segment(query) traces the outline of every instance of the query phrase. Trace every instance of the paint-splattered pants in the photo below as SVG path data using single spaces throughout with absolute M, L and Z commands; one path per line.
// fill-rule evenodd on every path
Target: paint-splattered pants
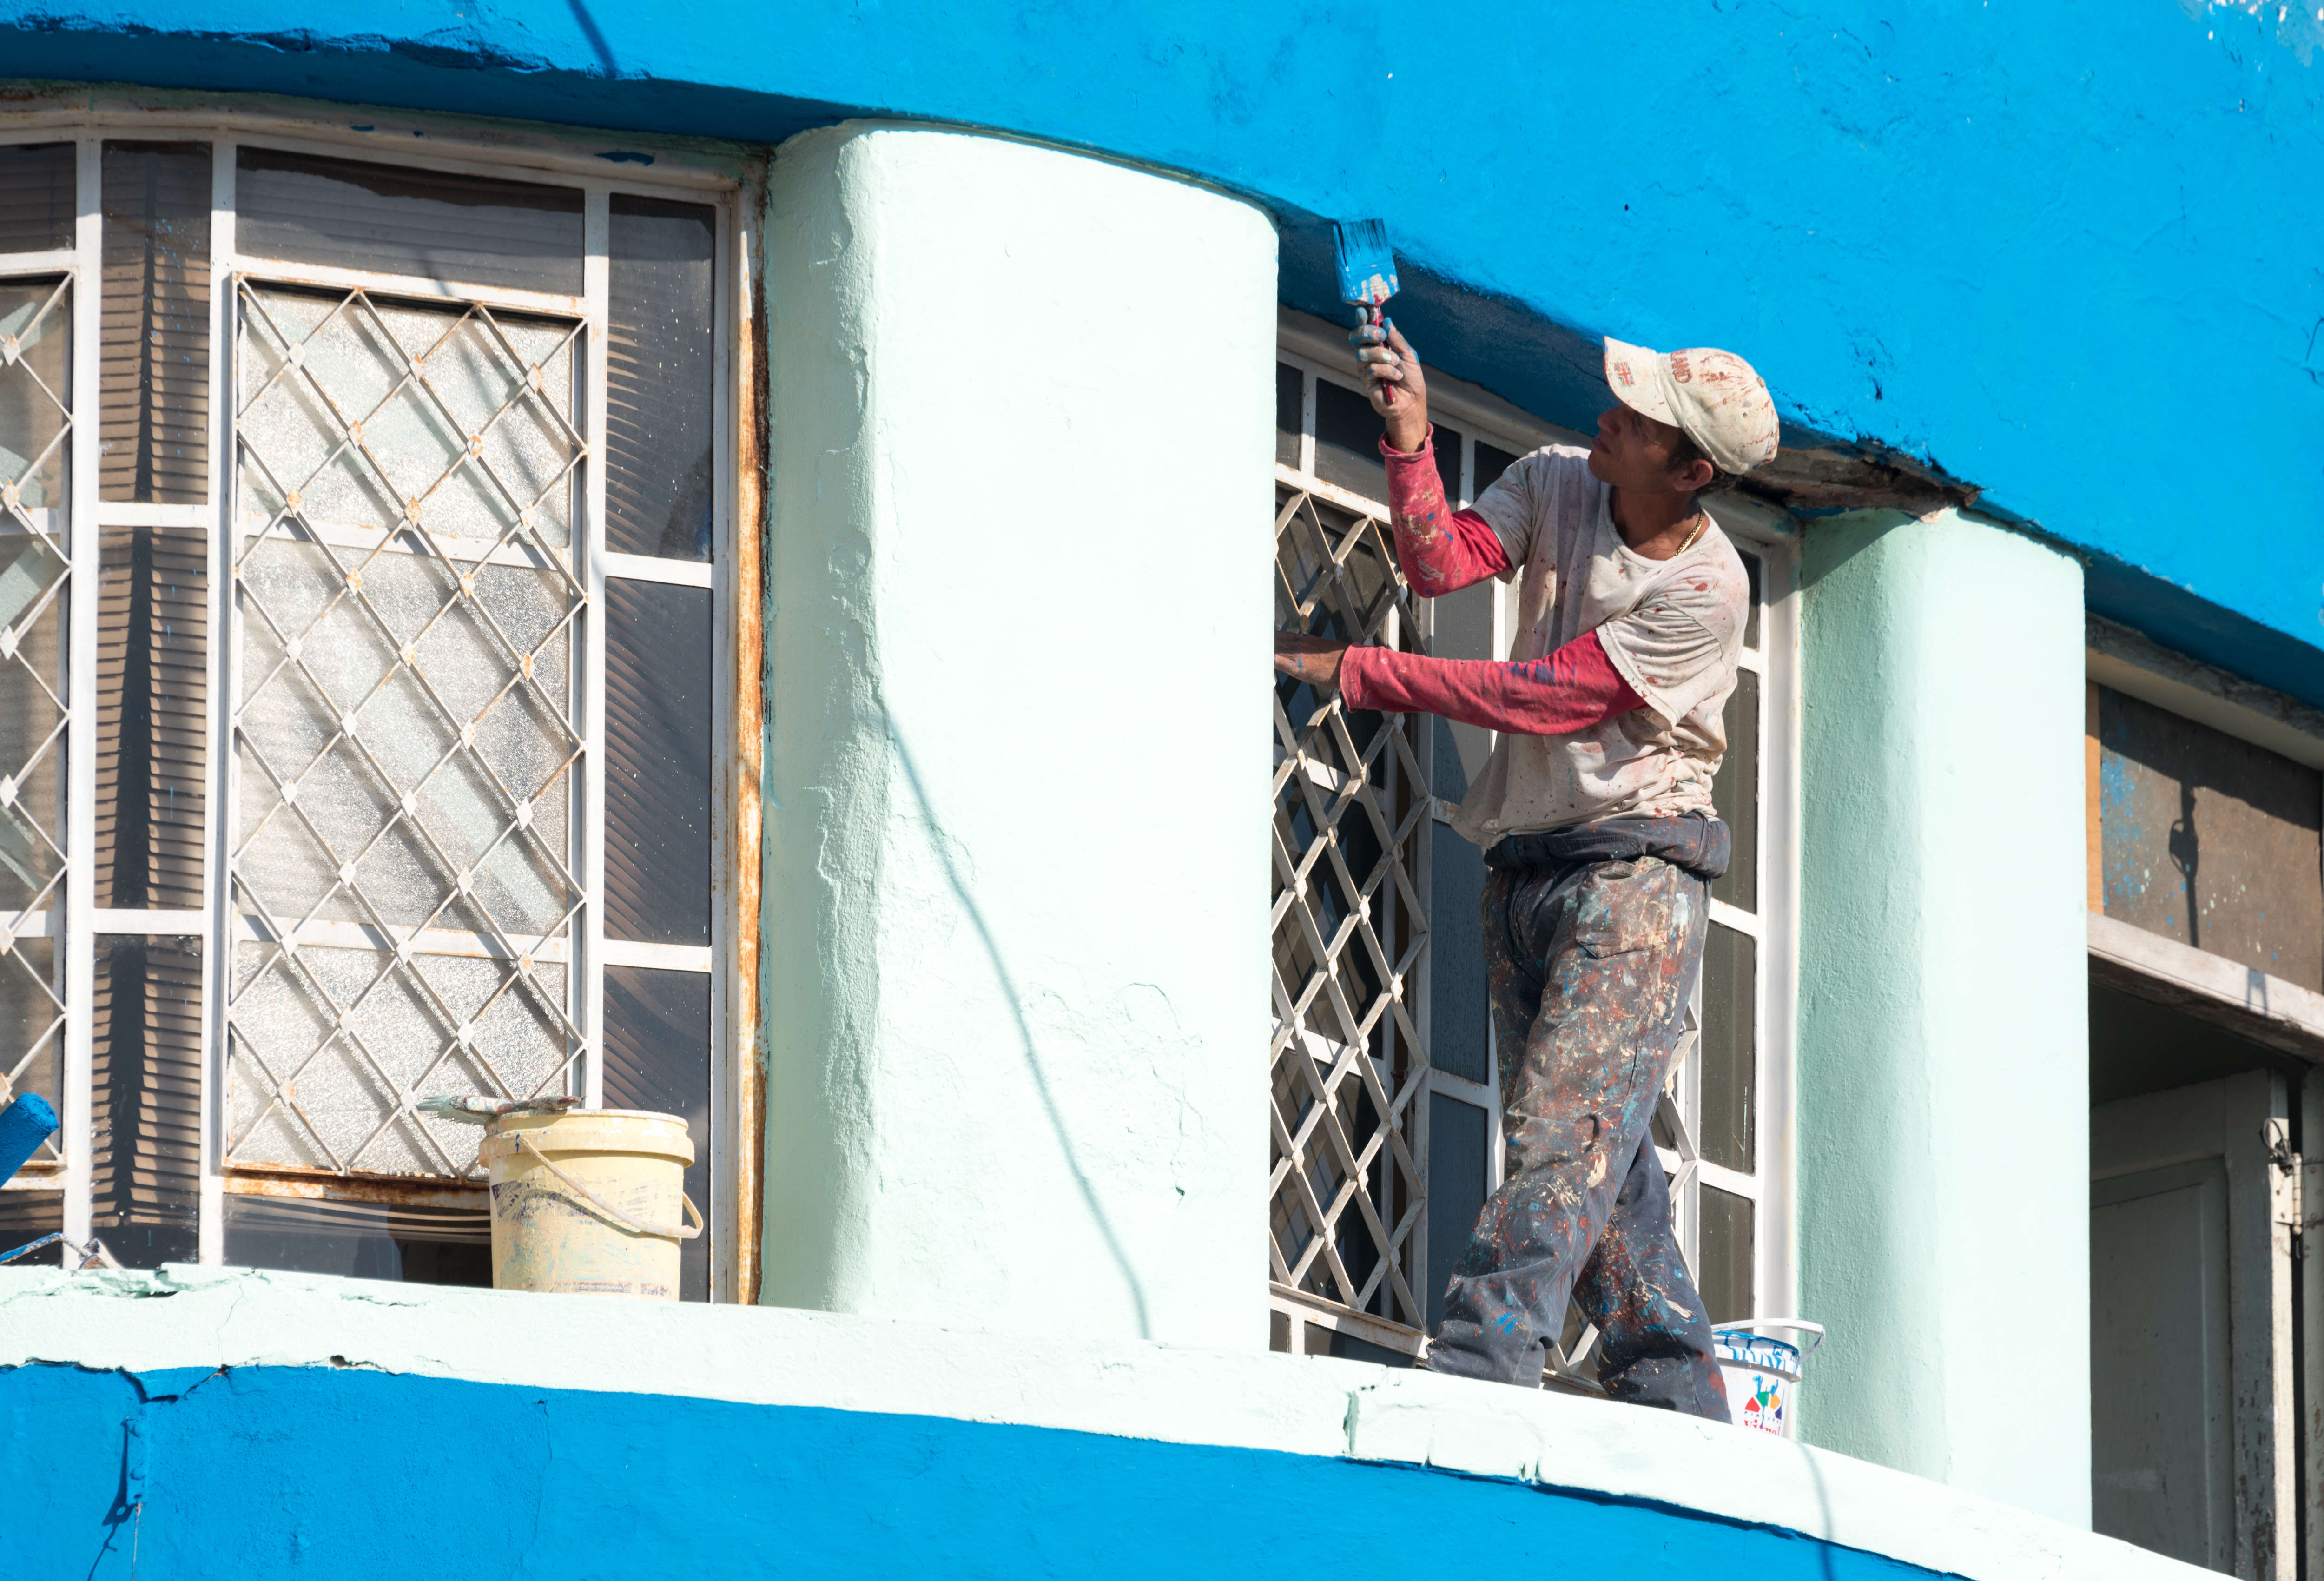
M 1656 855 L 1495 870 L 1485 887 L 1480 917 L 1499 1049 L 1506 1151 L 1504 1183 L 1488 1202 L 1454 1274 L 1427 1365 L 1441 1373 L 1538 1386 L 1546 1345 L 1558 1339 L 1571 1298 L 1600 1333 L 1598 1377 L 1615 1399 L 1729 1420 L 1705 1311 L 1673 1235 L 1670 1197 L 1647 1127 L 1681 1036 L 1685 1006 L 1701 964 L 1708 912 L 1708 882 Z

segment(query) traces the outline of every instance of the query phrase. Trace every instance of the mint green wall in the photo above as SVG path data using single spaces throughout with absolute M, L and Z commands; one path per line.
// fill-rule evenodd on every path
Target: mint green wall
M 1818 521 L 1806 530 L 1803 558 L 1803 738 L 1798 1132 L 1803 1313 L 1831 1327 L 1803 1392 L 1803 1427 L 1812 1441 L 2087 1525 L 2089 1515 L 2088 1133 L 2081 566 L 2051 547 L 1955 512 L 1919 520 L 1883 512 Z
M 897 1318 L 1260 1349 L 1266 1347 L 1268 893 L 1275 230 L 1256 208 L 1192 184 L 999 136 L 853 122 L 792 139 L 774 160 L 766 235 L 772 421 L 764 998 L 769 1058 L 765 1300 Z M 1200 326 L 1201 356 L 1178 355 L 1185 325 Z

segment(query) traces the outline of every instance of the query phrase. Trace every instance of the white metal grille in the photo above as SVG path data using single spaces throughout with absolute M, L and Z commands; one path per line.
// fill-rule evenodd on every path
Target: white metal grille
M 1423 861 L 1433 803 L 1410 718 L 1367 715 L 1360 726 L 1335 696 L 1295 721 L 1279 689 L 1274 712 L 1278 752 L 1274 783 L 1271 1274 L 1279 1297 L 1376 1318 L 1416 1332 L 1425 1325 L 1422 1226 L 1425 1197 L 1426 1042 L 1415 1016 L 1416 976 L 1428 933 Z M 1416 647 L 1410 600 L 1395 563 L 1384 514 L 1325 502 L 1313 490 L 1285 485 L 1276 523 L 1278 626 L 1357 642 Z
M 228 1160 L 355 1171 L 457 1175 L 471 1171 L 466 1138 L 413 1111 L 415 1096 L 456 1088 L 524 1097 L 564 1086 L 586 1042 L 568 1001 L 566 964 L 585 892 L 571 865 L 571 774 L 583 748 L 572 715 L 573 626 L 588 601 L 569 552 L 576 475 L 588 449 L 571 420 L 577 322 L 498 315 L 482 305 L 384 301 L 362 290 L 319 292 L 243 280 L 237 283 L 235 658 L 242 680 L 234 726 L 240 818 L 230 868 L 236 905 L 254 937 L 236 945 L 230 1006 Z
M 69 579 L 66 544 L 66 495 L 74 427 L 70 407 L 72 284 L 69 278 L 0 283 L 0 1071 L 9 1085 L 57 1100 L 66 1017 L 60 935 L 69 862 L 61 841 L 60 793 L 69 717 L 60 635 Z M 43 1142 L 33 1164 L 60 1164 L 60 1133 Z

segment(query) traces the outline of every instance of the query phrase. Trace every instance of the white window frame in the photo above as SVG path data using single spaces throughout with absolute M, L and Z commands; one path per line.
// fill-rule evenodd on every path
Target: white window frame
M 585 321 L 586 360 L 576 359 L 589 456 L 572 533 L 589 606 L 577 624 L 573 668 L 583 753 L 576 784 L 574 867 L 587 901 L 569 941 L 568 1011 L 584 1033 L 580 1090 L 586 1104 L 601 1104 L 603 967 L 621 966 L 704 973 L 711 984 L 711 1299 L 755 1300 L 758 1280 L 760 1075 L 752 1055 L 757 1021 L 759 740 L 763 715 L 761 641 L 737 616 L 758 607 L 761 585 L 757 419 L 751 331 L 755 247 L 746 223 L 763 192 L 763 164 L 744 151 L 549 129 L 484 128 L 453 117 L 368 115 L 357 128 L 343 107 L 244 99 L 232 110 L 195 113 L 139 95 L 22 101 L 0 116 L 0 144 L 69 142 L 78 145 L 76 245 L 55 253 L 0 255 L 0 277 L 65 273 L 74 280 L 68 696 L 66 1025 L 59 1079 L 65 1160 L 58 1170 L 21 1173 L 8 1189 L 61 1191 L 64 1234 L 77 1245 L 90 1238 L 94 943 L 98 934 L 203 938 L 201 1263 L 224 1262 L 224 1204 L 229 1193 L 387 1201 L 440 1199 L 446 1182 L 269 1170 L 257 1176 L 222 1167 L 226 1001 L 235 942 L 248 934 L 246 920 L 224 912 L 236 760 L 231 745 L 238 627 L 231 569 L 242 538 L 234 520 L 235 285 L 241 276 L 544 311 Z M 96 633 L 101 531 L 127 525 L 194 528 L 208 534 L 211 574 L 203 910 L 118 911 L 95 908 Z M 209 494 L 201 505 L 128 504 L 98 499 L 102 146 L 107 140 L 209 143 L 212 158 Z M 707 587 L 714 592 L 711 944 L 706 948 L 641 944 L 604 938 L 604 616 L 607 577 Z M 716 217 L 713 560 L 706 565 L 604 550 L 609 201 L 621 194 L 710 206 Z M 584 291 L 575 297 L 243 257 L 235 249 L 233 199 L 236 152 L 242 145 L 577 189 L 584 201 Z
M 1674 1178 L 1674 1211 L 1682 1246 L 1692 1268 L 1698 1257 L 1698 1180 L 1754 1201 L 1754 1317 L 1794 1316 L 1798 1294 L 1796 1089 L 1801 699 L 1798 522 L 1787 512 L 1732 492 L 1712 503 L 1710 513 L 1732 540 L 1762 559 L 1761 640 L 1740 663 L 1759 674 L 1761 770 L 1757 915 L 1712 901 L 1712 919 L 1756 938 L 1755 1171 L 1747 1174 L 1661 1150 Z M 1361 377 L 1344 328 L 1286 307 L 1278 310 L 1277 361 L 1303 373 L 1302 447 L 1296 466 L 1277 465 L 1277 481 L 1347 509 L 1377 514 L 1381 505 L 1314 476 L 1314 378 L 1360 390 Z M 1430 411 L 1462 435 L 1458 507 L 1474 499 L 1478 441 L 1520 458 L 1551 443 L 1589 447 L 1589 436 L 1546 423 L 1474 384 L 1428 370 Z M 1482 1108 L 1488 1116 L 1488 1191 L 1499 1185 L 1504 1157 L 1497 1040 L 1489 1019 L 1489 1080 L 1481 1085 L 1431 1066 L 1429 1089 Z M 1398 1344 L 1378 1320 L 1302 1306 L 1291 1327 L 1291 1352 L 1305 1354 L 1303 1321 L 1378 1344 Z M 1506 658 L 1517 632 L 1517 589 L 1508 583 L 1494 584 L 1491 650 Z M 1699 1123 L 1699 1064 L 1690 1058 L 1678 1082 L 1683 1117 L 1691 1134 Z M 1424 1036 L 1432 1032 L 1430 955 L 1425 952 L 1415 972 Z M 1423 637 L 1434 637 L 1433 600 L 1415 600 Z M 1422 1179 L 1427 1179 L 1426 1121 L 1420 1120 Z M 1439 798 L 1436 821 L 1450 823 L 1455 807 Z M 1423 893 L 1428 893 L 1429 855 L 1418 854 Z M 1442 1273 L 1423 1262 L 1425 1278 L 1441 1283 Z M 1425 754 L 1434 744 L 1424 735 L 1416 747 Z

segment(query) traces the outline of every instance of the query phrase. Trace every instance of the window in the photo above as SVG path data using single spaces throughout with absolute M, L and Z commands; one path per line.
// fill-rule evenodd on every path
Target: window
M 1501 1170 L 1498 1064 L 1475 919 L 1485 876 L 1481 853 L 1451 831 L 1449 818 L 1493 745 L 1489 732 L 1426 717 L 1357 713 L 1286 682 L 1277 687 L 1270 1273 L 1277 1349 L 1391 1361 L 1410 1357 L 1442 1311 L 1443 1286 Z M 1716 800 L 1735 835 L 1734 867 L 1718 884 L 1692 1040 L 1660 1105 L 1654 1130 L 1673 1183 L 1679 1234 L 1717 1319 L 1776 1314 L 1792 1301 L 1788 1143 L 1796 663 L 1790 522 L 1778 513 L 1735 499 L 1715 508 L 1752 571 L 1754 603 Z M 1376 419 L 1364 399 L 1342 329 L 1286 311 L 1277 370 L 1277 625 L 1460 658 L 1507 658 L 1515 635 L 1513 591 L 1493 581 L 1430 601 L 1411 597 L 1394 566 Z M 1520 456 L 1547 443 L 1582 443 L 1458 381 L 1431 374 L 1437 461 L 1448 497 L 1465 504 Z M 1589 1388 L 1591 1336 L 1575 1317 L 1553 1373 Z
M 698 1147 L 687 1185 L 712 1227 L 686 1249 L 685 1295 L 732 1299 L 742 1287 L 734 1012 L 735 938 L 733 721 L 756 716 L 756 677 L 731 666 L 734 476 L 731 184 L 706 173 L 616 182 L 547 143 L 521 169 L 332 145 L 160 118 L 131 127 L 64 127 L 0 144 L 0 1074 L 57 1102 L 65 1127 L 0 1201 L 0 1248 L 55 1226 L 134 1267 L 194 1260 L 444 1282 L 490 1282 L 475 1131 L 420 1115 L 430 1094 L 557 1095 L 685 1116 Z

